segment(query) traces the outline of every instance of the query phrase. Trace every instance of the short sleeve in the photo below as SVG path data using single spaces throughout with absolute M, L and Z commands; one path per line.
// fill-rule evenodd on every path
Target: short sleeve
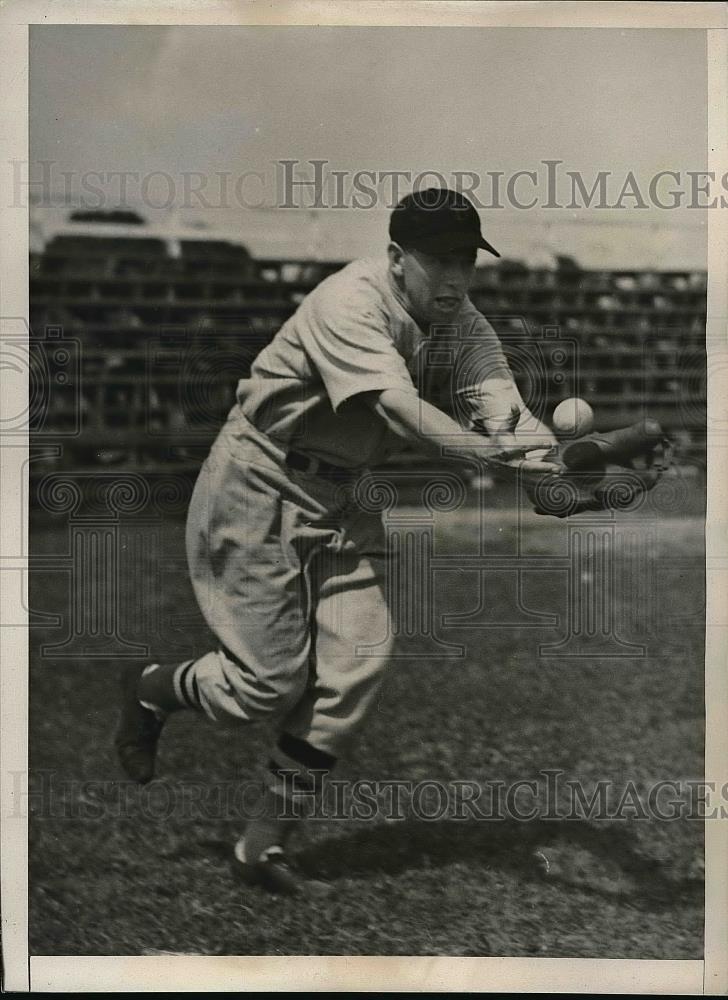
M 298 331 L 302 345 L 311 362 L 320 374 L 334 411 L 346 400 L 362 392 L 399 388 L 417 394 L 404 358 L 398 350 L 390 331 L 387 315 L 383 303 L 378 302 L 374 293 L 361 283 L 330 280 L 309 296 L 306 313 Z

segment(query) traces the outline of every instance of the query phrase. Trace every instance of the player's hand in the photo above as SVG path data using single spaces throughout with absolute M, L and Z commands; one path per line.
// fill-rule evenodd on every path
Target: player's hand
M 520 458 L 512 458 L 506 462 L 496 461 L 492 466 L 494 474 L 499 475 L 503 478 L 514 479 L 525 489 L 530 492 L 538 487 L 542 487 L 544 483 L 551 483 L 559 479 L 563 471 L 563 467 L 555 463 L 538 459 L 532 459 L 527 456 Z
M 548 459 L 554 443 L 549 439 L 529 438 L 528 443 L 517 439 L 515 432 L 520 416 L 520 409 L 514 405 L 508 417 L 501 425 L 490 433 L 490 441 L 492 448 L 489 452 L 488 461 L 494 473 L 504 478 L 517 478 L 522 485 L 527 488 L 538 483 L 546 476 L 559 475 L 563 469 L 562 463 Z

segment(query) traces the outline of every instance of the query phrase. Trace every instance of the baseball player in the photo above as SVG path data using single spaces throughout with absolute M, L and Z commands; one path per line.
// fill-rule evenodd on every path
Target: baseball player
M 392 651 L 390 602 L 385 591 L 387 553 L 381 516 L 360 501 L 361 474 L 405 441 L 433 457 L 450 454 L 470 469 L 487 465 L 528 485 L 559 472 L 558 466 L 526 455 L 523 428 L 528 426 L 528 449 L 553 445 L 552 433 L 529 414 L 518 392 L 494 330 L 467 297 L 479 249 L 500 256 L 482 236 L 478 214 L 467 198 L 446 189 L 430 189 L 404 197 L 391 214 L 387 256 L 354 261 L 316 287 L 253 363 L 249 378 L 239 381 L 235 404 L 201 469 L 190 504 L 186 540 L 189 569 L 197 601 L 218 644 L 202 658 L 175 664 L 156 663 L 124 673 L 123 706 L 115 743 L 124 772 L 141 784 L 152 779 L 158 742 L 167 715 L 182 708 L 203 712 L 213 720 L 273 721 L 277 732 L 261 806 L 234 848 L 234 866 L 244 880 L 282 894 L 321 887 L 305 878 L 286 857 L 288 838 L 338 758 L 348 748 L 377 695 Z M 467 346 L 450 373 L 457 421 L 427 400 L 420 362 L 424 346 L 439 326 L 461 337 Z M 377 656 L 362 655 L 361 648 L 377 643 Z

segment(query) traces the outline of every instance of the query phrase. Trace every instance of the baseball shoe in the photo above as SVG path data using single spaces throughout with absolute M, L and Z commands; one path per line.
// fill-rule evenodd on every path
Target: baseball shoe
M 271 847 L 258 862 L 251 863 L 241 860 L 236 849 L 232 862 L 234 875 L 236 879 L 249 886 L 261 887 L 273 895 L 298 896 L 322 896 L 328 894 L 333 888 L 332 884 L 309 878 L 290 863 L 281 847 Z
M 157 745 L 165 721 L 138 701 L 138 685 L 144 668 L 131 665 L 123 669 L 121 678 L 122 704 L 120 717 L 114 741 L 119 761 L 126 774 L 133 780 L 141 784 L 146 784 L 153 778 Z

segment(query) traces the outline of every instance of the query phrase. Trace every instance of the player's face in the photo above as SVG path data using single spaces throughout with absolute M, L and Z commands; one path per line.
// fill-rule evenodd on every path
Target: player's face
M 393 258 L 393 269 L 407 301 L 408 308 L 417 319 L 430 323 L 451 321 L 461 308 L 473 279 L 477 252 L 475 248 L 466 248 L 437 254 L 425 253 L 418 250 L 400 250 Z

